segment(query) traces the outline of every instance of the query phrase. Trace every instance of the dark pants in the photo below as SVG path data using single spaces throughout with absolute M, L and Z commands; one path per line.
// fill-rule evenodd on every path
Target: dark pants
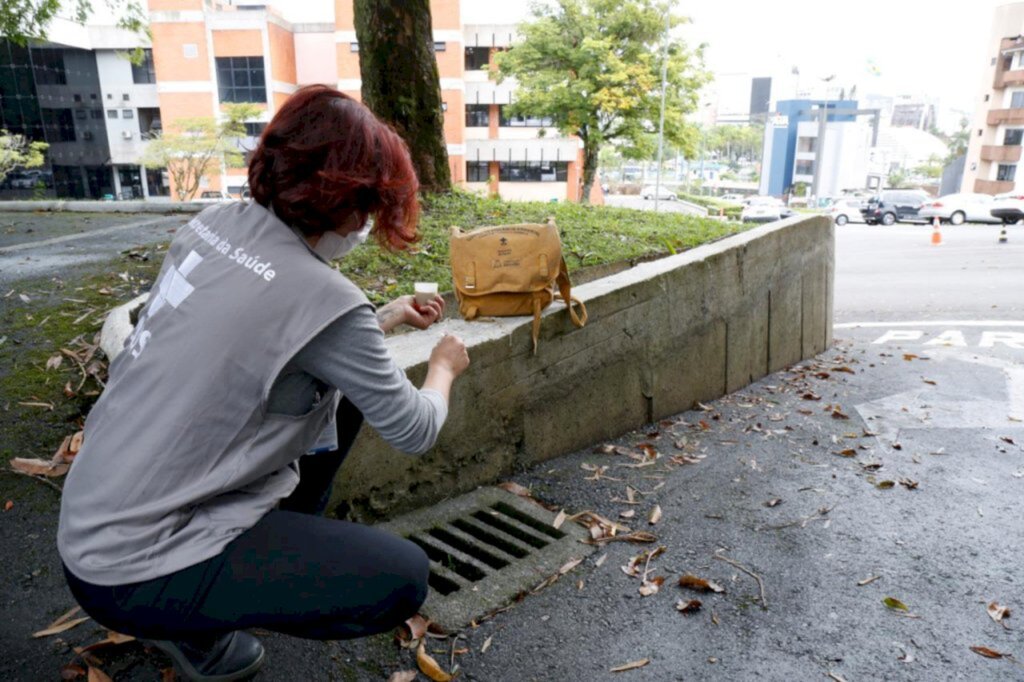
M 366 526 L 315 516 L 325 507 L 333 478 L 358 433 L 363 416 L 345 399 L 338 411 L 339 450 L 300 459 L 300 485 L 278 510 L 271 511 L 254 526 L 230 543 L 220 555 L 158 579 L 117 586 L 99 586 L 84 582 L 65 569 L 71 591 L 82 608 L 100 624 L 119 632 L 149 639 L 201 640 L 233 630 L 256 627 L 311 639 L 348 639 L 387 631 L 414 615 L 427 596 L 428 559 L 420 548 L 405 539 Z

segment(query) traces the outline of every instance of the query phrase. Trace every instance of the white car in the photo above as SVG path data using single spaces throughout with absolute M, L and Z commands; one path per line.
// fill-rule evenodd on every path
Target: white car
M 653 185 L 643 187 L 640 193 L 643 199 L 648 200 L 654 199 L 656 195 L 660 199 L 675 201 L 678 199 L 677 194 L 669 190 L 663 185 L 659 188 Z
M 1006 225 L 1014 224 L 1024 218 L 1024 192 L 1017 191 L 996 195 L 990 209 L 990 213 L 994 220 L 1002 223 Z
M 861 212 L 862 204 L 861 200 L 857 199 L 842 198 L 834 201 L 829 209 L 829 215 L 837 226 L 841 226 L 850 222 L 861 223 L 865 223 Z
M 741 221 L 762 223 L 771 222 L 790 217 L 793 213 L 781 200 L 770 196 L 757 196 L 751 198 L 741 212 Z
M 217 203 L 234 201 L 230 195 L 223 191 L 208 190 L 202 192 L 194 201 L 202 203 Z
M 958 193 L 943 196 L 933 200 L 926 201 L 919 210 L 917 217 L 931 222 L 936 216 L 940 221 L 958 225 L 968 222 L 999 223 L 1001 219 L 993 216 L 991 212 L 995 201 L 991 195 L 974 193 Z

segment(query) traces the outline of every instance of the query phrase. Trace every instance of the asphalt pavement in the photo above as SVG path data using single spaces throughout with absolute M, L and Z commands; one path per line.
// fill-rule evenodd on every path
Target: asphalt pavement
M 17 280 L 57 275 L 67 277 L 92 264 L 108 261 L 122 251 L 135 248 L 145 248 L 171 239 L 174 231 L 191 217 L 183 215 L 166 215 L 0 212 L 0 287 L 8 286 Z
M 655 210 L 655 203 L 654 199 L 648 200 L 636 195 L 621 195 L 605 194 L 605 205 L 611 206 L 651 211 Z M 662 199 L 657 202 L 658 206 L 658 212 L 682 213 L 696 215 L 706 215 L 705 211 L 696 208 L 685 202 Z
M 944 227 L 942 246 L 931 245 L 931 227 L 850 225 L 837 229 L 836 346 L 823 354 L 712 403 L 511 476 L 536 498 L 572 514 L 587 510 L 658 536 L 653 544 L 608 543 L 549 586 L 448 639 L 430 639 L 427 648 L 446 670 L 457 663 L 460 679 L 486 681 L 699 680 L 1024 680 L 1024 643 L 1015 621 L 1024 605 L 1024 532 L 1024 325 L 1019 292 L 1024 284 L 1024 234 L 1011 226 L 1008 244 L 998 245 L 999 228 L 976 226 Z M 19 582 L 3 623 L 6 653 L 0 659 L 0 679 L 56 679 L 59 666 L 74 657 L 66 647 L 89 643 L 103 635 L 91 622 L 42 641 L 28 638 L 71 605 L 53 551 L 37 567 L 6 558 L 0 565 Z M 416 669 L 415 656 L 386 637 L 323 644 L 266 634 L 268 658 L 259 680 L 384 680 L 395 671 Z M 157 680 L 167 661 L 134 643 L 103 652 L 107 672 L 119 680 Z M 43 528 L 18 508 L 3 516 L 3 531 L 41 546 L 52 541 L 52 523 Z M 656 594 L 642 596 L 640 579 L 623 571 L 632 558 L 660 547 L 665 550 L 649 561 L 649 577 L 666 579 Z M 696 592 L 677 585 L 687 573 L 717 583 L 722 592 Z M 677 610 L 678 601 L 702 603 L 686 614 Z M 646 452 L 658 457 L 641 467 L 633 456 Z M 647 522 L 657 505 L 661 520 Z M 1011 616 L 997 620 L 1003 606 Z

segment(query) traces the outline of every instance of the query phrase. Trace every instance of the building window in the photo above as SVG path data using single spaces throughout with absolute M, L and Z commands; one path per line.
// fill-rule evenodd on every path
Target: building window
M 33 69 L 37 85 L 66 85 L 67 81 L 63 50 L 47 48 L 45 49 L 31 49 L 31 56 Z
M 489 68 L 489 55 L 490 49 L 486 47 L 465 47 L 465 53 L 464 70 L 484 70 Z
M 465 106 L 466 127 L 489 127 L 489 113 L 490 105 L 471 104 Z
M 502 127 L 549 127 L 553 125 L 553 120 L 549 117 L 544 117 L 532 115 L 508 116 L 504 113 L 506 105 L 499 105 L 499 125 Z
M 75 111 L 75 117 L 78 119 L 83 120 L 87 118 L 87 114 L 86 110 L 82 109 L 78 109 L 76 110 Z
M 73 100 L 76 102 L 81 102 L 82 100 L 82 98 L 80 94 L 74 94 L 73 96 Z
M 1024 137 L 1024 129 L 1009 129 L 1005 132 L 1003 144 L 1007 146 L 1020 146 Z
M 977 134 L 978 137 L 981 137 L 983 134 L 983 129 L 978 129 Z
M 803 153 L 812 153 L 816 151 L 817 145 L 817 137 L 801 137 L 798 141 L 798 146 L 797 151 Z
M 74 120 L 71 109 L 48 109 L 44 108 L 42 111 L 43 124 L 46 131 L 47 139 L 51 141 L 64 142 L 72 142 L 76 141 Z
M 795 175 L 805 175 L 809 176 L 814 174 L 814 160 L 797 160 L 794 171 Z
M 997 170 L 997 181 L 1009 182 L 1013 182 L 1015 179 L 1016 165 L 1000 164 Z
M 984 101 L 987 102 L 990 100 L 990 95 L 988 94 L 987 93 L 984 97 Z
M 1010 108 L 1015 109 L 1024 108 L 1024 91 L 1018 91 L 1012 93 L 1011 97 L 1011 101 Z
M 108 119 L 116 119 L 118 118 L 118 114 L 117 110 L 112 109 L 107 111 L 107 115 Z
M 97 100 L 97 94 L 93 93 L 90 94 L 90 99 L 94 101 Z
M 264 122 L 245 122 L 244 125 L 247 137 L 260 137 L 268 124 Z
M 515 161 L 513 162 L 503 162 L 499 164 L 499 180 L 509 182 L 563 182 L 567 181 L 568 162 L 538 162 Z
M 446 51 L 446 42 L 442 41 L 436 41 L 433 43 L 434 51 L 437 52 L 442 52 Z
M 141 140 L 149 140 L 159 136 L 162 129 L 160 114 L 160 109 L 156 107 L 138 108 L 138 115 L 140 134 Z
M 123 109 L 121 116 L 124 119 L 130 119 L 134 118 L 134 114 L 133 110 L 129 109 Z
M 246 102 L 263 103 L 267 102 L 266 95 L 264 61 L 262 55 L 253 57 L 216 57 L 216 63 L 220 102 L 233 102 L 237 103 Z
M 139 64 L 131 63 L 133 83 L 137 84 L 151 84 L 156 83 L 155 72 L 152 53 L 152 49 L 142 49 L 142 59 Z
M 466 163 L 466 177 L 468 182 L 489 182 L 489 162 L 474 162 L 470 161 Z
M 357 42 L 351 42 L 349 45 L 350 52 L 353 53 L 358 53 L 359 51 L 359 46 Z
M 103 119 L 103 109 L 91 109 L 90 114 L 92 119 Z

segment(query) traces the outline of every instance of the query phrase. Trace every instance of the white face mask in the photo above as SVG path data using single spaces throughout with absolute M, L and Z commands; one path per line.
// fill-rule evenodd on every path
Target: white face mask
M 357 246 L 365 242 L 370 234 L 372 223 L 369 220 L 361 230 L 342 236 L 336 230 L 323 233 L 313 250 L 318 255 L 328 261 L 339 259 L 348 253 Z

